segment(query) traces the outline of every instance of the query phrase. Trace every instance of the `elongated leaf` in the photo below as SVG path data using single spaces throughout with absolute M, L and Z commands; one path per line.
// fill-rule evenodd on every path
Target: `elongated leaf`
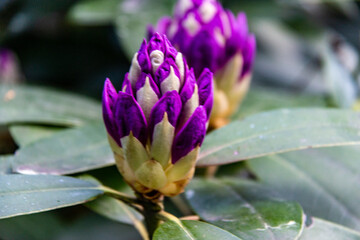
M 25 125 L 12 125 L 14 126 L 10 126 L 10 131 L 12 136 L 17 144 L 21 147 L 23 147 L 42 138 L 48 137 L 57 132 L 61 130 L 64 130 L 64 128 L 55 127 L 47 126 Z
M 75 95 L 42 88 L 23 86 L 18 86 L 0 85 L 0 124 L 8 124 L 18 122 L 43 123 L 57 125 L 79 125 L 91 121 L 101 121 L 101 109 L 98 102 Z
M 43 139 L 26 146 L 18 151 L 14 158 L 13 167 L 13 171 L 25 174 L 58 174 L 56 175 L 75 173 L 111 165 L 115 163 L 106 136 L 106 132 L 103 123 L 98 123 L 77 128 L 62 131 L 52 135 L 51 137 Z
M 241 240 L 241 239 L 224 230 L 207 223 L 201 222 L 199 221 L 185 220 L 181 221 L 181 225 L 176 223 L 172 221 L 168 221 L 160 225 L 160 227 L 156 231 L 153 238 L 155 240 L 206 240 Z
M 276 193 L 274 193 L 253 182 L 236 179 L 218 180 L 205 180 L 195 179 L 190 184 L 186 192 L 186 196 L 190 204 L 196 213 L 203 219 L 230 232 L 239 237 L 247 240 L 270 239 L 282 240 L 289 239 L 294 239 L 301 234 L 304 225 L 303 218 L 303 213 L 299 204 L 292 202 L 286 202 L 275 200 Z
M 300 240 L 360 240 L 360 233 L 344 227 L 321 219 L 315 218 L 312 219 L 313 222 L 310 226 L 305 228 L 301 237 L 300 236 Z
M 113 198 L 111 198 L 107 196 L 102 196 L 101 198 L 97 199 L 86 204 L 86 206 L 97 213 L 115 221 L 128 224 L 133 224 L 134 221 L 142 221 L 142 215 L 141 215 L 137 212 L 131 208 L 127 206 L 122 202 Z
M 340 147 L 319 149 L 311 149 L 259 158 L 248 161 L 249 167 L 262 182 L 279 193 L 282 198 L 299 202 L 302 206 L 308 215 L 319 217 L 328 220 L 347 226 L 354 229 L 360 230 L 360 210 L 359 206 L 360 198 L 360 187 L 359 183 L 360 179 L 360 150 L 359 146 L 344 146 Z
M 56 236 L 61 230 L 66 228 L 64 221 L 57 216 L 55 212 L 45 212 L 41 213 L 21 216 L 14 218 L 0 219 L 0 229 L 2 239 L 21 240 L 43 240 L 56 239 Z M 38 225 L 41 224 L 41 227 Z
M 323 107 L 326 105 L 323 97 L 319 96 L 312 95 L 306 94 L 303 95 L 299 94 L 295 94 L 291 92 L 283 91 L 272 88 L 255 87 L 251 87 L 244 101 L 241 105 L 237 112 L 232 117 L 232 119 L 239 119 L 243 117 L 262 112 L 282 108 L 307 107 L 316 107 L 314 106 Z
M 332 146 L 360 144 L 360 114 L 355 112 L 346 110 L 324 109 L 283 109 L 257 114 L 247 118 L 242 121 L 235 121 L 226 126 L 211 133 L 206 137 L 201 149 L 200 158 L 198 162 L 198 166 L 219 165 L 272 154 L 309 148 L 327 147 Z
M 101 186 L 90 182 L 74 178 L 61 176 L 54 176 L 48 175 L 44 176 L 40 175 L 36 176 L 22 175 L 13 175 L 0 175 L 0 219 L 14 216 L 34 213 L 79 204 L 87 201 L 103 193 Z
M 3 156 L 4 155 L 0 156 L 0 175 L 7 174 L 8 174 L 12 171 L 11 164 L 13 157 L 12 155 L 5 155 Z

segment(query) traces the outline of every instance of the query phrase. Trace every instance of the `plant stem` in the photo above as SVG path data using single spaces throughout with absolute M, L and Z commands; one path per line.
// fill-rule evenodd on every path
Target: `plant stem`
M 162 211 L 163 209 L 161 196 L 160 198 L 150 200 L 146 198 L 140 194 L 137 194 L 138 199 L 140 200 L 140 204 L 143 208 L 143 214 L 145 219 L 145 223 L 148 233 L 150 239 L 152 239 L 152 237 L 155 231 L 160 224 L 161 220 L 158 217 L 158 213 Z

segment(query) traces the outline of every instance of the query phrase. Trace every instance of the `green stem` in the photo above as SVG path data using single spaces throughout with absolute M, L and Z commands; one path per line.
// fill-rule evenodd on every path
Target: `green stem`
M 145 223 L 148 233 L 150 239 L 152 239 L 152 237 L 155 231 L 159 225 L 160 225 L 161 221 L 158 217 L 158 213 L 162 211 L 163 209 L 161 197 L 154 199 L 151 200 L 147 199 L 140 194 L 136 195 L 140 201 L 140 205 L 143 207 L 143 214 L 145 219 Z

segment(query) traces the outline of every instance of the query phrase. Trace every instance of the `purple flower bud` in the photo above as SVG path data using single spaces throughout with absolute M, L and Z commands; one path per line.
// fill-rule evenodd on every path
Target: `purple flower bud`
M 193 174 L 198 150 L 202 143 L 206 132 L 206 128 L 211 112 L 213 100 L 213 86 L 212 73 L 206 68 L 197 81 L 193 71 L 189 69 L 182 55 L 170 43 L 164 35 L 155 33 L 149 42 L 144 41 L 133 59 L 129 73 L 125 75 L 121 91 L 118 94 L 109 79 L 105 81 L 103 96 L 103 117 L 110 141 L 111 146 L 114 152 L 118 167 L 127 182 L 138 192 L 145 193 L 156 190 L 163 194 L 170 196 L 180 193 Z
M 164 17 L 160 19 L 155 30 L 167 35 L 172 44 L 183 53 L 190 67 L 194 68 L 195 77 L 199 78 L 205 68 L 207 68 L 214 73 L 215 84 L 215 94 L 218 93 L 226 97 L 215 97 L 214 111 L 210 120 L 210 124 L 215 125 L 219 125 L 214 123 L 220 119 L 229 117 L 238 106 L 245 94 L 251 78 L 251 74 L 256 50 L 256 43 L 254 35 L 249 34 L 246 16 L 244 13 L 239 13 L 236 18 L 231 11 L 224 9 L 218 1 L 214 0 L 179 0 L 175 8 L 173 18 L 168 17 Z M 229 108 L 223 109 L 215 109 L 219 106 L 230 106 Z M 153 28 L 149 27 L 148 35 L 152 36 Z M 215 102 L 220 99 L 226 102 L 220 103 Z

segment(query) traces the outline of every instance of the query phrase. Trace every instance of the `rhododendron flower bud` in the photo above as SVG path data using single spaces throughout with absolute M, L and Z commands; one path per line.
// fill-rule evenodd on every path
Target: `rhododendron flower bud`
M 174 48 L 165 36 L 155 33 L 148 43 L 144 40 L 139 50 L 134 56 L 129 73 L 125 75 L 121 91 L 117 92 L 109 79 L 106 79 L 103 94 L 103 116 L 112 150 L 113 150 L 118 168 L 124 178 L 134 190 L 149 198 L 160 195 L 173 196 L 181 193 L 186 185 L 193 175 L 198 152 L 204 138 L 213 103 L 213 96 L 212 73 L 206 68 L 196 79 L 192 69 L 189 69 L 187 64 L 181 53 Z
M 215 85 L 214 98 L 214 106 L 210 121 L 211 125 L 216 128 L 226 124 L 228 118 L 238 107 L 249 87 L 251 76 L 251 72 L 256 50 L 256 44 L 254 34 L 249 34 L 246 16 L 244 13 L 239 13 L 236 17 L 228 10 L 223 9 L 220 3 L 214 0 L 179 0 L 175 8 L 173 18 L 167 17 L 163 17 L 159 22 L 156 28 L 156 31 L 166 34 L 170 41 L 177 49 L 183 53 L 190 67 L 194 68 L 195 76 L 198 77 L 204 68 L 209 68 L 214 74 Z M 149 31 L 149 36 L 151 36 L 153 31 L 150 26 Z

